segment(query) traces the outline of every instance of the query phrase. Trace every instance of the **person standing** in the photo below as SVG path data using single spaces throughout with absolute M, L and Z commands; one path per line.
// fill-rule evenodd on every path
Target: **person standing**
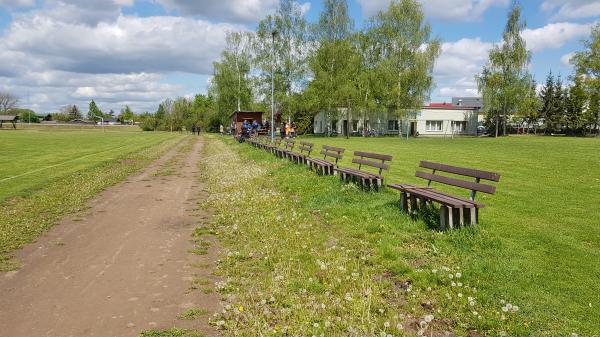
M 224 134 L 224 127 L 221 123 L 220 125 L 219 130 L 220 131 L 220 135 L 223 136 Z

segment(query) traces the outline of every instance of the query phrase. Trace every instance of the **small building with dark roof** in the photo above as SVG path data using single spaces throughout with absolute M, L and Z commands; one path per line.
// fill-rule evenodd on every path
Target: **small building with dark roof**
M 257 121 L 258 123 L 262 124 L 262 120 L 263 112 L 249 111 L 236 111 L 231 114 L 230 119 L 230 126 L 232 130 L 232 135 L 237 135 L 241 134 L 243 122 L 248 121 L 249 123 L 253 123 L 253 121 Z

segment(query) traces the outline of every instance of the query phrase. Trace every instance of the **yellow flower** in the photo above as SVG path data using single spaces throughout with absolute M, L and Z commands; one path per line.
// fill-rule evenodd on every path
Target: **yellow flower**
M 239 311 L 242 312 L 244 311 L 244 307 L 242 304 L 239 308 Z

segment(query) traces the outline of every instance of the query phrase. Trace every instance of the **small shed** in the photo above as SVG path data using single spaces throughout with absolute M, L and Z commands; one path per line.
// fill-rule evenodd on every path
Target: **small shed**
M 262 124 L 262 118 L 263 112 L 247 111 L 236 111 L 231 114 L 230 119 L 230 127 L 232 128 L 232 132 L 233 136 L 241 134 L 243 122 L 248 121 L 249 123 L 253 123 L 253 121 L 257 121 L 258 123 Z
M 8 122 L 12 123 L 14 129 L 16 129 L 16 123 L 18 119 L 18 116 L 12 115 L 0 115 L 0 128 L 2 128 L 4 122 Z

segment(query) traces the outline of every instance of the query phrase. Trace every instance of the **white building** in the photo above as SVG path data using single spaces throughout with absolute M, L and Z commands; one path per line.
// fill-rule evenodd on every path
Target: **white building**
M 460 106 L 447 103 L 432 103 L 419 110 L 408 114 L 400 118 L 384 113 L 368 116 L 351 116 L 352 122 L 349 126 L 345 111 L 341 109 L 338 117 L 328 116 L 325 112 L 321 112 L 314 117 L 313 130 L 315 134 L 334 134 L 345 135 L 346 130 L 350 130 L 351 135 L 364 135 L 368 134 L 385 135 L 406 135 L 407 131 L 411 135 L 439 137 L 460 135 L 465 136 L 472 136 L 477 135 L 477 128 L 479 124 L 479 107 Z

